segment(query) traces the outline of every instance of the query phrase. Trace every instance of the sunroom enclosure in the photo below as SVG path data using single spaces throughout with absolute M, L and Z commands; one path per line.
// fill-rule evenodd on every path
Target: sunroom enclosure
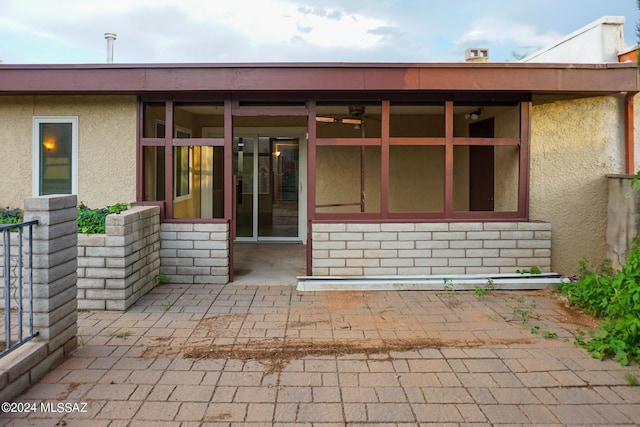
M 513 272 L 534 265 L 550 268 L 550 229 L 548 224 L 528 224 L 529 117 L 531 104 L 528 98 L 490 94 L 469 99 L 455 95 L 406 99 L 406 94 L 399 99 L 371 97 L 333 100 L 296 98 L 284 100 L 257 96 L 247 101 L 171 95 L 142 98 L 139 104 L 138 194 L 140 204 L 160 204 L 163 217 L 162 262 L 164 273 L 182 282 L 224 282 L 233 279 L 233 241 L 300 241 L 307 244 L 307 274 L 321 276 L 415 275 Z M 297 224 L 284 226 L 279 212 L 283 212 Z

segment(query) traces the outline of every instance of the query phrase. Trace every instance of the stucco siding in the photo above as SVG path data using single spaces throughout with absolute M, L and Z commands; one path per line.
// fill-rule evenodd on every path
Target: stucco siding
M 101 207 L 119 202 L 135 202 L 136 128 L 136 96 L 109 96 L 0 96 L 0 148 L 3 154 L 0 159 L 3 176 L 4 189 L 0 195 L 1 206 L 22 207 L 23 199 L 32 195 L 33 170 L 33 116 L 78 116 L 78 200 L 92 207 Z
M 0 207 L 22 208 L 25 198 L 32 195 L 32 136 L 34 108 L 33 97 L 1 96 L 0 101 L 0 168 L 1 174 Z
M 532 112 L 531 153 L 530 220 L 545 220 L 552 224 L 552 270 L 567 275 L 577 273 L 580 258 L 586 257 L 598 266 L 605 257 L 607 217 L 607 174 L 624 172 L 624 123 L 621 114 L 622 100 L 614 97 L 595 97 L 568 101 L 561 101 L 534 106 Z

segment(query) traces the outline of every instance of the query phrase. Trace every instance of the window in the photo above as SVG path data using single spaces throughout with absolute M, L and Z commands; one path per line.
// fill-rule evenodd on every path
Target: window
M 180 219 L 215 219 L 224 217 L 224 159 L 223 120 L 224 106 L 219 103 L 187 103 L 147 102 L 142 104 L 141 112 L 143 117 L 140 153 L 142 158 L 142 192 L 139 196 L 143 201 L 156 202 L 164 202 L 167 218 Z
M 316 109 L 315 170 L 315 218 L 325 220 L 360 218 L 447 220 L 523 219 L 527 217 L 528 197 L 528 122 L 530 102 L 499 95 L 487 102 L 444 100 L 434 96 L 433 100 L 383 101 L 379 104 L 370 103 L 328 104 L 319 102 Z
M 34 195 L 65 194 L 77 194 L 78 187 L 77 182 L 77 169 L 78 117 L 34 117 L 34 141 L 33 150 L 34 156 L 33 191 Z

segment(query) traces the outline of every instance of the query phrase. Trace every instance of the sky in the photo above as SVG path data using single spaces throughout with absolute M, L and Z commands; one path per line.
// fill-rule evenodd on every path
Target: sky
M 113 57 L 115 63 L 365 62 L 438 62 L 463 61 L 465 48 L 489 48 L 490 62 L 514 61 L 606 15 L 625 16 L 624 37 L 628 46 L 637 44 L 636 26 L 640 18 L 637 0 L 55 0 L 0 0 L 0 61 L 5 64 L 68 64 L 105 63 L 107 55 L 105 32 L 117 33 Z

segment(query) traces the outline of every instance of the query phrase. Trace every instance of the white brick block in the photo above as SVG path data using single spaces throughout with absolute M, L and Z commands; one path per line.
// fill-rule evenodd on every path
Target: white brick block
M 500 249 L 500 257 L 505 257 L 524 258 L 528 258 L 533 257 L 533 250 L 531 249 Z
M 384 232 L 414 232 L 415 230 L 416 224 L 412 223 L 382 223 L 380 230 Z
M 414 267 L 414 258 L 384 258 L 380 260 L 380 267 L 400 267 L 402 266 L 407 267 Z
M 432 249 L 432 256 L 435 258 L 462 258 L 466 256 L 465 250 L 461 249 Z
M 550 223 L 542 222 L 520 222 L 522 223 L 518 223 L 518 230 L 522 230 L 543 231 L 551 231 L 551 225 Z
M 329 251 L 329 257 L 332 258 L 362 258 L 363 256 L 363 251 L 361 250 L 333 250 Z
M 440 267 L 449 265 L 448 264 L 448 259 L 446 258 L 416 258 L 414 261 L 415 266 L 418 267 L 431 267 L 438 266 Z
M 500 272 L 498 267 L 489 267 L 483 266 L 485 267 L 467 267 L 466 270 L 466 274 L 495 274 Z
M 330 275 L 339 276 L 359 276 L 363 275 L 363 270 L 362 268 L 350 267 L 333 267 L 335 268 L 330 268 Z
M 177 233 L 177 240 L 188 240 L 199 241 L 197 240 L 204 241 L 209 240 L 209 233 L 207 232 L 179 232 L 181 233 Z
M 377 241 L 347 241 L 346 244 L 346 249 L 379 249 L 381 248 L 381 242 Z M 386 243 L 387 242 L 382 242 L 382 243 Z M 340 242 L 343 243 L 345 242 Z
M 452 249 L 481 249 L 483 246 L 483 240 L 454 240 L 450 242 L 449 247 Z
M 415 249 L 415 242 L 410 240 L 406 241 L 386 241 L 378 242 L 380 249 Z M 369 243 L 374 243 L 373 241 Z
M 466 251 L 466 255 L 467 257 L 490 258 L 498 257 L 499 255 L 499 249 L 467 249 Z
M 324 259 L 329 258 L 329 251 L 327 250 L 323 250 L 313 249 L 312 251 L 312 255 L 313 259 Z
M 328 241 L 329 239 L 329 233 L 327 232 L 320 232 L 314 231 L 312 234 L 312 240 L 314 243 L 321 241 Z
M 321 268 L 323 267 L 329 267 L 327 268 L 335 267 L 343 267 L 347 264 L 346 263 L 345 259 L 333 259 L 330 258 L 326 259 L 313 259 L 312 261 L 312 265 L 314 268 L 317 267 Z
M 471 267 L 471 266 L 475 267 L 482 266 L 482 259 L 480 258 L 471 258 L 468 257 L 464 258 L 451 258 L 450 257 L 448 266 L 457 267 L 461 266 L 464 267 Z
M 432 232 L 397 232 L 398 240 L 403 241 L 432 240 Z
M 515 249 L 517 245 L 517 241 L 515 240 L 486 240 L 481 243 L 483 243 L 483 247 L 489 249 L 489 248 L 504 249 Z
M 534 237 L 534 231 L 502 231 L 500 238 L 506 240 L 532 240 Z
M 480 232 L 467 232 L 467 239 L 474 240 L 474 239 L 487 240 L 496 240 L 501 238 L 500 233 L 502 232 L 496 231 L 482 231 Z
M 519 240 L 517 244 L 517 248 L 522 248 L 522 249 L 526 248 L 535 249 L 549 249 L 551 248 L 551 244 L 550 240 Z
M 433 240 L 462 240 L 466 239 L 466 233 L 464 232 L 433 232 L 432 237 Z
M 429 232 L 444 232 L 449 230 L 449 223 L 415 223 L 415 231 L 422 232 L 424 231 Z
M 395 250 L 383 250 L 379 249 L 381 250 L 365 250 L 364 253 L 364 257 L 367 258 L 396 258 L 397 256 L 397 251 Z
M 433 240 L 429 241 L 416 241 L 415 244 L 416 249 L 448 249 L 450 246 L 450 242 L 447 240 Z
M 315 276 L 328 276 L 329 274 L 329 269 L 327 268 L 319 268 L 313 267 L 312 270 L 312 275 Z
M 494 231 L 513 230 L 517 230 L 518 228 L 518 223 L 512 222 L 504 222 L 506 223 L 498 222 L 488 222 L 483 224 L 483 227 L 484 231 Z
M 356 242 L 334 241 L 318 241 L 314 240 L 312 245 L 314 249 L 326 250 L 333 249 L 346 249 L 348 243 L 352 244 Z
M 394 275 L 398 274 L 397 273 L 397 268 L 389 267 L 365 267 L 364 270 L 364 275 L 371 276 Z
M 184 223 L 165 223 L 161 224 L 161 230 L 162 232 L 166 231 L 183 232 L 188 232 L 193 231 L 194 224 Z
M 431 255 L 431 250 L 411 249 L 407 250 L 402 249 L 398 250 L 398 257 L 401 258 L 419 258 L 430 257 Z
M 346 262 L 346 267 L 379 267 L 380 265 L 380 260 L 378 259 L 365 259 L 359 258 L 357 259 L 347 259 Z
M 346 232 L 346 224 L 340 223 L 314 223 L 312 226 L 312 232 L 328 232 L 332 233 L 339 232 Z
M 453 232 L 460 231 L 484 231 L 483 224 L 481 223 L 474 222 L 471 222 L 467 223 L 450 223 L 449 226 L 449 230 Z
M 339 241 L 348 241 L 363 240 L 363 233 L 341 233 L 337 232 L 333 233 L 334 232 L 330 233 L 330 240 Z
M 551 232 L 549 231 L 534 231 L 534 239 L 541 239 L 550 240 L 551 238 Z
M 371 233 L 365 233 L 364 238 L 364 240 L 387 241 L 393 241 L 397 240 L 397 233 L 393 232 L 373 232 Z
M 380 224 L 373 223 L 361 224 L 355 224 L 349 223 L 351 224 L 346 224 L 346 232 L 362 232 L 367 233 L 376 232 L 380 232 Z
M 489 267 L 515 267 L 516 263 L 516 258 L 511 258 L 501 257 L 499 258 L 487 258 L 483 259 L 483 266 Z M 511 271 L 512 272 L 516 271 L 512 268 Z
M 432 274 L 437 275 L 448 275 L 461 274 L 465 274 L 466 270 L 464 267 L 433 267 L 432 270 Z

